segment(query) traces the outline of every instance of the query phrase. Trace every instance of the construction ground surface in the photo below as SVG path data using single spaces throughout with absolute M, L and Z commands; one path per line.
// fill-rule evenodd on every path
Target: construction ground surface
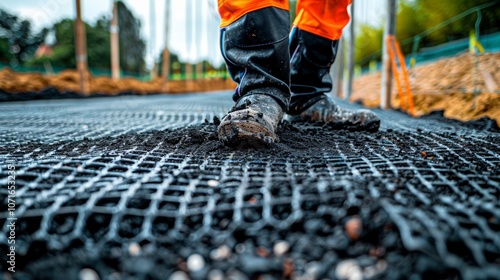
M 232 105 L 229 92 L 208 94 L 136 96 L 0 103 L 0 193 L 2 202 L 0 239 L 2 278 L 9 279 L 283 279 L 498 279 L 500 272 L 500 133 L 494 121 L 484 119 L 468 123 L 448 120 L 437 114 L 421 118 L 412 118 L 400 112 L 374 110 L 382 119 L 381 130 L 375 133 L 336 130 L 328 126 L 281 123 L 279 129 L 280 142 L 268 147 L 235 149 L 221 145 L 216 136 L 216 124 Z M 15 218 L 15 273 L 8 273 L 11 229 L 11 218 Z M 15 210 L 8 210 L 8 185 L 15 180 Z M 356 108 L 360 106 L 341 102 L 345 107 Z
M 412 90 L 416 116 L 426 115 L 435 111 L 444 111 L 444 117 L 465 121 L 486 117 L 494 119 L 500 127 L 500 58 L 500 52 L 495 53 L 477 54 L 462 53 L 455 56 L 441 59 L 409 69 L 409 81 Z M 16 72 L 6 67 L 0 70 L 0 102 L 7 101 L 21 101 L 43 99 L 81 98 L 79 91 L 79 76 L 77 71 L 69 69 L 54 75 L 43 75 L 39 73 L 28 73 Z M 90 93 L 94 96 L 125 95 L 144 95 L 165 92 L 176 94 L 203 91 L 233 90 L 236 85 L 230 78 L 203 78 L 189 81 L 179 80 L 168 80 L 167 87 L 163 89 L 161 77 L 148 81 L 143 81 L 128 77 L 116 80 L 103 76 L 91 76 L 89 80 Z M 349 100 L 361 103 L 368 107 L 380 107 L 381 72 L 377 72 L 357 77 L 354 81 L 352 94 Z M 391 104 L 393 108 L 402 108 L 396 84 L 394 81 Z

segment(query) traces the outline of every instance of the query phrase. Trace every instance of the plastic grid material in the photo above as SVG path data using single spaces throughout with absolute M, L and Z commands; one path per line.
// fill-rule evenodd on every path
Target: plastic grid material
M 279 156 L 258 151 L 213 151 L 209 153 L 180 152 L 175 144 L 187 141 L 190 135 L 184 135 L 174 143 L 164 143 L 151 128 L 175 128 L 221 114 L 223 108 L 204 96 L 195 96 L 200 111 L 173 113 L 169 123 L 140 127 L 141 114 L 122 108 L 111 114 L 126 123 L 105 132 L 105 141 L 99 141 L 101 129 L 91 134 L 64 131 L 65 125 L 57 123 L 59 134 L 35 135 L 42 143 L 12 144 L 22 142 L 5 136 L 6 147 L 0 150 L 0 184 L 5 185 L 7 161 L 16 161 L 18 235 L 17 248 L 20 259 L 28 260 L 22 266 L 28 279 L 37 271 L 56 267 L 75 277 L 80 268 L 91 267 L 102 275 L 112 268 L 122 271 L 124 278 L 155 279 L 154 272 L 142 271 L 140 267 L 156 264 L 164 269 L 159 279 L 177 271 L 186 271 L 193 278 L 202 278 L 217 269 L 228 275 L 240 272 L 249 275 L 267 274 L 271 277 L 349 278 L 357 275 L 342 275 L 341 265 L 353 260 L 353 267 L 359 268 L 364 278 L 408 278 L 413 275 L 471 279 L 496 278 L 500 273 L 500 143 L 498 134 L 478 131 L 437 121 L 414 120 L 396 113 L 381 112 L 384 125 L 381 133 L 367 134 L 357 132 L 345 133 L 318 127 L 303 126 L 301 131 L 310 138 L 319 133 L 330 138 L 329 146 L 319 153 L 300 156 L 292 152 Z M 203 270 L 197 272 L 186 269 L 186 260 L 193 254 L 200 254 L 207 263 Z M 363 227 L 361 237 L 353 238 L 347 232 L 347 223 L 359 218 Z M 291 246 L 285 258 L 272 250 L 281 239 Z M 50 127 L 53 117 L 68 109 L 60 107 L 37 121 Z M 217 259 L 213 254 L 223 246 L 228 247 L 234 259 Z M 172 97 L 165 106 L 186 106 L 186 99 Z M 60 141 L 73 137 L 80 138 L 97 135 L 97 140 Z M 213 133 L 213 125 L 198 126 L 201 133 Z M 130 244 L 140 244 L 141 256 L 134 255 Z M 5 248 L 7 228 L 2 226 L 1 244 Z M 0 224 L 6 224 L 7 213 L 2 209 Z M 131 123 L 142 129 L 120 130 Z M 143 132 L 120 138 L 114 137 L 128 132 Z M 97 259 L 104 260 L 104 268 L 91 262 Z M 143 262 L 141 266 L 127 265 L 130 260 Z M 70 154 L 60 155 L 60 150 L 71 150 Z M 294 274 L 286 273 L 291 262 Z M 120 264 L 109 264 L 109 259 L 118 260 Z M 3 188 L 1 193 L 3 202 L 7 191 Z M 72 248 L 80 250 L 76 258 Z M 27 116 L 22 122 L 35 120 Z M 76 127 L 73 121 L 68 131 Z M 139 119 L 129 123 L 128 118 Z
M 215 116 L 221 117 L 231 107 L 232 101 L 226 94 L 213 94 L 213 97 L 208 97 L 204 94 L 198 95 L 171 96 L 127 96 L 108 98 L 96 98 L 72 100 L 60 100 L 0 103 L 0 126 L 2 130 L 0 137 L 0 142 L 4 145 L 25 143 L 29 141 L 36 141 L 47 143 L 59 141 L 90 139 L 108 136 L 116 136 L 128 133 L 140 133 L 145 131 L 171 129 L 201 123 L 205 119 L 211 120 Z

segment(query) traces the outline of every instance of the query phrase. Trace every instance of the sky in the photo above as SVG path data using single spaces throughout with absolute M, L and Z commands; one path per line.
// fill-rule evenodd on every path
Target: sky
M 168 46 L 172 53 L 177 53 L 182 61 L 196 62 L 205 59 L 217 65 L 223 62 L 219 49 L 219 33 L 218 29 L 219 21 L 217 10 L 217 0 L 170 0 L 170 26 L 168 40 Z M 141 37 L 146 40 L 147 46 L 146 62 L 148 66 L 152 65 L 153 61 L 159 54 L 165 44 L 165 23 L 166 13 L 165 0 L 123 0 L 127 6 L 141 22 Z M 0 8 L 31 21 L 35 30 L 39 30 L 44 27 L 49 27 L 63 18 L 76 18 L 75 0 L 2 0 L 0 4 Z M 356 0 L 355 7 L 356 22 L 378 25 L 384 20 L 384 12 L 386 0 Z M 103 15 L 110 16 L 112 12 L 113 0 L 81 0 L 83 20 L 89 23 L 93 23 Z

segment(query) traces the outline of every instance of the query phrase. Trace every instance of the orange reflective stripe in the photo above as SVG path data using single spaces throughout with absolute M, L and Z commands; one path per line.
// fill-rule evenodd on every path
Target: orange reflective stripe
M 219 13 L 221 17 L 221 22 L 220 26 L 224 27 L 229 25 L 247 13 L 268 7 L 276 7 L 285 10 L 289 11 L 289 4 L 288 0 L 218 0 L 218 7 Z
M 298 0 L 297 5 L 297 16 L 293 24 L 298 28 L 331 40 L 339 40 L 342 34 L 342 29 L 346 26 L 350 19 L 347 9 L 352 0 Z M 275 7 L 289 11 L 289 4 L 288 0 L 218 0 L 218 8 L 221 19 L 221 28 L 229 25 L 247 13 L 260 9 L 268 7 Z
M 298 0 L 297 5 L 297 16 L 294 22 L 294 25 L 301 29 L 325 38 L 332 40 L 339 40 L 342 34 L 342 29 L 346 26 L 350 19 L 347 9 L 348 6 L 353 0 Z

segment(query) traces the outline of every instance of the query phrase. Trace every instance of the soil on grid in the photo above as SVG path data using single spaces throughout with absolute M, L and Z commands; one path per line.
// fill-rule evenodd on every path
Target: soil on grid
M 498 130 L 488 119 L 468 124 L 445 120 L 437 114 L 429 117 L 457 130 L 451 131 L 424 128 L 415 130 L 384 129 L 375 133 L 352 132 L 333 129 L 327 126 L 280 124 L 279 132 L 280 142 L 269 147 L 230 148 L 220 144 L 215 133 L 218 120 L 180 129 L 44 144 L 33 142 L 0 148 L 0 160 L 16 160 L 19 212 L 17 246 L 18 270 L 14 279 L 174 279 L 221 279 L 225 277 L 232 279 L 279 279 L 283 278 L 308 279 L 451 279 L 493 279 L 500 274 L 500 151 Z M 5 255 L 2 255 L 2 269 L 6 268 Z M 2 252 L 7 245 L 1 240 Z

